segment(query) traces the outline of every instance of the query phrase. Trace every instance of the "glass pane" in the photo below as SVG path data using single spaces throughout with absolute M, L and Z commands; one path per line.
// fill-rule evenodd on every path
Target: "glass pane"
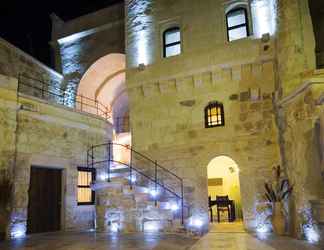
M 238 28 L 230 30 L 229 31 L 229 41 L 231 41 L 247 37 L 247 31 L 245 26 L 243 27 Z
M 216 115 L 218 111 L 218 109 L 219 108 L 215 107 L 211 109 L 211 113 L 212 115 Z
M 92 178 L 92 174 L 91 172 L 83 171 L 78 171 L 78 185 L 79 185 L 83 186 L 90 185 Z
M 89 202 L 93 201 L 91 199 L 92 192 L 90 188 L 78 188 L 77 201 L 80 202 Z
M 241 9 L 240 10 L 234 11 L 228 14 L 227 17 L 228 27 L 232 27 L 238 25 L 247 23 L 246 22 L 245 11 Z
M 166 51 L 165 56 L 167 57 L 176 56 L 174 55 L 179 55 L 181 52 L 181 45 L 179 44 L 174 45 L 169 47 L 166 47 Z
M 177 30 L 167 31 L 165 34 L 165 45 L 172 44 L 170 43 L 180 42 L 180 31 L 179 29 Z

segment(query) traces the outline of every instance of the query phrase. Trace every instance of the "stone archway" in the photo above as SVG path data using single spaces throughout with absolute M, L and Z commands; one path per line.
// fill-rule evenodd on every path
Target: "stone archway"
M 240 187 L 239 172 L 239 168 L 236 162 L 231 158 L 227 156 L 222 155 L 214 158 L 210 161 L 207 167 L 208 185 L 208 194 L 211 199 L 215 200 L 217 196 L 228 196 L 233 203 L 235 210 L 233 207 L 232 219 L 237 221 L 243 218 L 242 212 L 241 197 Z M 216 208 L 213 208 L 214 214 L 217 213 Z
M 124 54 L 113 53 L 102 57 L 90 66 L 83 76 L 78 87 L 77 94 L 81 96 L 96 100 L 107 107 L 109 107 L 111 111 L 111 115 L 110 120 L 113 125 L 115 133 L 115 140 L 119 140 L 119 136 L 123 138 L 123 143 L 130 144 L 129 124 L 127 127 L 124 123 L 128 123 L 129 120 L 128 115 L 129 111 L 128 94 L 126 90 L 125 77 L 125 68 L 126 66 Z M 128 128 L 126 132 L 125 128 Z

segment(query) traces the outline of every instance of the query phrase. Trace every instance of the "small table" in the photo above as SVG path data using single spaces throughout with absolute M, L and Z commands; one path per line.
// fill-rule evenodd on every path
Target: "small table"
M 218 201 L 217 199 L 215 200 L 211 200 L 211 197 L 209 197 L 209 208 L 211 220 L 212 223 L 213 221 L 213 212 L 212 207 L 216 205 L 218 207 L 228 207 L 229 215 L 228 213 L 228 218 L 229 222 L 231 222 L 235 221 L 236 217 L 235 210 L 235 204 L 234 200 L 226 200 Z M 219 213 L 218 214 L 218 222 L 220 222 Z

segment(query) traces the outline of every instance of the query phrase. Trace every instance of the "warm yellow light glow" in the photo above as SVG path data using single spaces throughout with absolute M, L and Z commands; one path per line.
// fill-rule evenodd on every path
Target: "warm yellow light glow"
M 90 188 L 78 188 L 78 195 L 77 193 L 78 202 L 91 202 L 91 194 L 92 192 Z
M 85 186 L 89 186 L 92 180 L 92 174 L 91 172 L 83 171 L 78 171 L 78 184 L 77 197 L 77 201 L 81 203 L 84 202 L 91 202 L 92 200 L 92 191 L 90 188 Z
M 235 201 L 236 210 L 237 218 L 241 218 L 242 214 L 241 209 L 240 184 L 239 183 L 239 169 L 236 163 L 231 158 L 224 156 L 220 156 L 213 159 L 208 165 L 208 179 L 218 179 L 216 178 L 222 179 L 221 185 L 209 186 L 208 189 L 208 195 L 212 197 L 213 201 L 216 197 L 216 195 L 221 196 L 228 195 L 230 199 Z

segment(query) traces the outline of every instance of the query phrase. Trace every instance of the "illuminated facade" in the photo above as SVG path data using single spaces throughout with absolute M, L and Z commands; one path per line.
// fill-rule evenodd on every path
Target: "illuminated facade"
M 73 155 L 81 154 L 94 145 L 111 141 L 114 146 L 105 149 L 105 157 L 113 155 L 113 171 L 118 170 L 120 166 L 116 162 L 126 165 L 131 161 L 134 153 L 131 148 L 153 160 L 150 167 L 160 165 L 181 179 L 183 190 L 179 200 L 175 199 L 156 205 L 157 199 L 165 190 L 143 180 L 140 173 L 124 176 L 119 173 L 108 173 L 99 169 L 94 173 L 84 168 L 86 178 L 77 178 L 77 167 L 96 157 L 96 152 L 85 154 L 72 166 L 66 163 L 70 192 L 65 197 L 63 224 L 75 229 L 80 225 L 90 228 L 95 226 L 89 222 L 96 221 L 98 228 L 112 232 L 141 230 L 153 231 L 165 228 L 182 228 L 178 210 L 184 206 L 189 209 L 181 219 L 186 229 L 204 232 L 208 230 L 209 213 L 208 206 L 208 185 L 207 166 L 211 166 L 215 159 L 229 158 L 228 162 L 234 162 L 236 197 L 246 230 L 263 232 L 272 230 L 265 211 L 264 183 L 271 178 L 273 166 L 280 165 L 295 187 L 290 202 L 289 232 L 292 236 L 316 239 L 321 229 L 315 225 L 323 219 L 324 182 L 321 176 L 323 172 L 323 150 L 318 139 L 324 137 L 319 132 L 322 128 L 324 79 L 322 67 L 322 18 L 319 11 L 324 7 L 314 1 L 239 0 L 224 1 L 220 0 L 191 1 L 145 0 L 126 0 L 124 4 L 119 4 L 64 23 L 59 17 L 52 15 L 53 31 L 51 44 L 54 49 L 56 72 L 48 69 L 35 75 L 49 79 L 58 78 L 59 85 L 69 93 L 63 97 L 65 106 L 78 108 L 82 111 L 72 124 L 82 129 L 93 129 L 92 136 L 88 141 L 83 132 L 75 134 L 70 144 L 58 141 L 56 147 L 68 148 L 82 137 L 82 145 L 78 145 Z M 28 175 L 24 180 L 24 205 L 16 204 L 19 223 L 12 220 L 9 228 L 24 228 L 26 222 Z M 139 185 L 148 184 L 141 190 L 143 198 L 134 204 L 123 196 L 127 194 L 125 186 Z M 105 120 L 106 125 L 91 119 L 102 114 L 99 104 L 106 108 L 110 116 Z M 123 183 L 113 192 L 109 193 L 106 181 L 115 178 Z M 151 216 L 140 214 L 138 206 L 145 203 L 149 208 L 153 200 L 156 208 L 147 209 Z M 22 68 L 7 72 L 2 68 L 1 74 L 17 78 Z M 133 161 L 135 167 L 149 168 L 142 158 Z M 171 186 L 175 183 L 170 176 L 164 176 L 160 183 Z M 45 123 L 53 120 L 51 112 L 44 119 L 41 114 L 37 117 Z M 95 183 L 97 204 L 92 196 L 90 181 Z M 87 205 L 82 207 L 76 201 L 77 191 Z M 107 209 L 112 200 L 117 210 Z M 82 221 L 82 213 L 88 214 L 87 221 Z M 212 178 L 222 178 L 215 172 Z M 47 150 L 57 157 L 61 154 Z M 226 176 L 232 175 L 225 168 Z M 92 108 L 93 99 L 97 110 Z M 68 160 L 71 155 L 63 155 Z M 10 231 L 15 237 L 15 229 Z

